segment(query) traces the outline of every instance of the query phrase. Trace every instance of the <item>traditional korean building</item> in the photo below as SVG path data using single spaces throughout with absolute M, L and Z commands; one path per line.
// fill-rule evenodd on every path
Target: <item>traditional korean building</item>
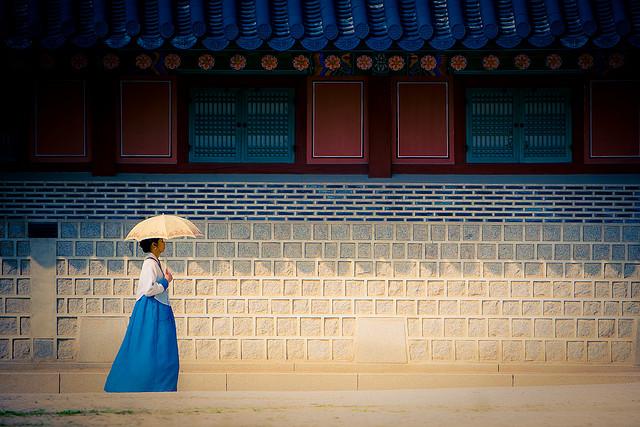
M 640 0 L 237 0 L 0 1 L 0 73 L 2 77 L 0 216 L 0 359 L 3 369 L 34 363 L 88 363 L 105 368 L 113 359 L 133 305 L 142 252 L 123 237 L 138 220 L 159 213 L 179 214 L 195 221 L 205 233 L 204 239 L 170 242 L 163 259 L 177 274 L 170 290 L 183 365 L 250 361 L 302 367 L 397 363 L 427 367 L 464 364 L 508 372 L 511 365 L 638 365 L 640 361 L 640 83 Z M 60 377 L 42 380 L 41 387 L 64 390 Z M 102 373 L 87 381 L 101 385 Z

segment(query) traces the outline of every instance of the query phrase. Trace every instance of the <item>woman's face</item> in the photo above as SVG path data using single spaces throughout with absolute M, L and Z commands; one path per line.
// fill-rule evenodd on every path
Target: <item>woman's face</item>
M 163 239 L 159 239 L 157 243 L 155 244 L 154 244 L 157 248 L 157 252 L 159 253 L 163 253 L 165 249 L 165 242 Z

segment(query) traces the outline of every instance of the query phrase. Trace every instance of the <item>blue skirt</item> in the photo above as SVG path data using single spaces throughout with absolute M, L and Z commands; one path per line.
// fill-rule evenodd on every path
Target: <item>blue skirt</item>
M 164 392 L 177 390 L 179 363 L 175 320 L 171 307 L 161 303 L 154 298 L 143 296 L 136 303 L 132 312 L 123 342 L 114 361 L 104 387 L 105 392 Z

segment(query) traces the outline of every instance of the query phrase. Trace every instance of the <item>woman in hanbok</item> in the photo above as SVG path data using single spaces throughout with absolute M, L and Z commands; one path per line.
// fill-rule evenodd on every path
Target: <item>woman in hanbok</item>
M 104 387 L 105 392 L 164 392 L 177 390 L 179 363 L 175 319 L 168 298 L 167 288 L 173 277 L 168 269 L 163 270 L 158 256 L 165 250 L 165 241 L 159 238 L 140 240 L 140 246 L 147 256 L 142 265 L 138 286 L 137 299 L 121 346 L 112 366 Z

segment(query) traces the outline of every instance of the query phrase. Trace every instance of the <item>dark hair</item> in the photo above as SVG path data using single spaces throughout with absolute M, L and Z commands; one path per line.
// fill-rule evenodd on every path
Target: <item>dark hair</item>
M 159 238 L 148 238 L 150 239 L 145 239 L 140 241 L 139 244 L 142 250 L 146 253 L 150 252 L 152 244 L 155 243 L 157 244 L 161 239 Z

